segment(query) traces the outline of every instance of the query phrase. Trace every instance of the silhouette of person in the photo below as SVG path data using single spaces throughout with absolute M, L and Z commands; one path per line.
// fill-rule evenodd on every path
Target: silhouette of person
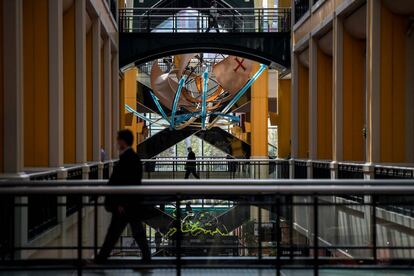
M 191 147 L 188 147 L 188 152 L 187 161 L 185 167 L 186 172 L 185 175 L 185 179 L 188 179 L 191 173 L 196 179 L 198 179 L 200 178 L 196 171 L 196 157 L 194 152 L 193 152 Z
M 161 234 L 159 229 L 157 229 L 157 232 L 155 234 L 155 240 L 156 252 L 158 252 L 161 248 L 162 238 L 162 234 Z
M 128 195 L 114 196 L 112 195 L 105 198 L 105 209 L 113 215 L 102 247 L 99 253 L 95 258 L 95 262 L 104 262 L 109 256 L 118 239 L 128 224 L 130 225 L 134 239 L 141 249 L 142 257 L 143 261 L 147 263 L 152 259 L 147 240 L 144 226 L 142 222 L 144 218 L 137 214 L 147 214 L 148 207 L 141 205 L 135 196 Z M 131 131 L 127 130 L 119 130 L 117 137 L 117 141 L 118 149 L 120 153 L 119 162 L 114 168 L 109 181 L 109 185 L 141 185 L 142 171 L 141 160 L 131 147 L 133 143 L 133 135 Z
M 209 12 L 208 27 L 206 31 L 207 32 L 208 32 L 213 28 L 215 29 L 217 33 L 219 33 L 218 18 L 217 2 L 216 1 L 212 1 L 212 5 L 210 8 Z

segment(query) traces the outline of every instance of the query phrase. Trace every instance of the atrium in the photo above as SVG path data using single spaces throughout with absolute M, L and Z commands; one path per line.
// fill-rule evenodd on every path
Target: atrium
M 403 276 L 414 273 L 414 0 L 15 0 L 0 0 L 0 226 L 0 275 L 246 275 L 251 276 L 384 275 Z

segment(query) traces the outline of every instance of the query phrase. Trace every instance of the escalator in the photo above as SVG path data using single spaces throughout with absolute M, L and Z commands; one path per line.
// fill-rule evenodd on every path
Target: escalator
M 250 220 L 250 206 L 248 205 L 235 205 L 235 206 L 231 208 L 217 217 L 218 223 L 222 225 L 226 228 L 228 232 L 231 232 L 242 225 L 247 221 Z
M 164 235 L 169 231 L 170 227 L 174 227 L 174 217 L 158 208 L 153 208 L 151 212 L 151 217 L 143 221 L 151 227 L 156 230 L 158 230 Z
M 219 127 L 210 128 L 212 129 L 196 132 L 195 135 L 200 138 L 219 149 L 234 157 L 243 158 L 249 158 L 251 151 L 251 146 L 247 143 L 228 132 Z
M 180 130 L 176 130 L 167 128 L 148 138 L 138 145 L 137 152 L 141 159 L 149 159 L 157 155 L 180 142 L 190 136 L 196 133 L 200 129 L 191 127 L 187 127 Z

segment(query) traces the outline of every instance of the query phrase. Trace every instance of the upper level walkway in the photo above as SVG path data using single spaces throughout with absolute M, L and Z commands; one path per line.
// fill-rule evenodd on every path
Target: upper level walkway
M 290 46 L 291 12 L 290 8 L 247 8 L 241 9 L 217 8 L 217 12 L 205 8 L 189 9 L 164 8 L 146 9 L 135 8 L 133 9 L 120 9 L 119 14 L 120 44 L 120 68 L 132 63 L 140 64 L 158 58 L 171 55 L 194 52 L 207 52 L 237 55 L 257 61 L 275 68 L 290 68 Z

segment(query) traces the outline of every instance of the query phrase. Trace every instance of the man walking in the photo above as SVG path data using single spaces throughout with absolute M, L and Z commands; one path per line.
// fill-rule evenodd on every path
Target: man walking
M 207 33 L 213 28 L 215 29 L 217 33 L 219 33 L 218 18 L 217 2 L 213 0 L 212 5 L 209 10 L 209 12 L 208 27 L 206 31 Z
M 185 167 L 186 172 L 185 175 L 185 179 L 188 179 L 191 173 L 196 179 L 198 179 L 200 178 L 196 171 L 196 157 L 194 152 L 193 152 L 191 147 L 188 147 L 188 152 L 187 161 Z
M 102 247 L 99 253 L 95 258 L 96 262 L 102 262 L 107 260 L 118 239 L 128 224 L 130 225 L 134 239 L 141 249 L 142 256 L 142 260 L 146 263 L 150 262 L 151 256 L 144 227 L 142 221 L 148 212 L 145 210 L 149 208 L 140 204 L 136 196 L 124 195 L 114 196 L 112 195 L 105 198 L 105 209 L 112 213 L 112 218 Z M 142 163 L 138 156 L 131 147 L 133 143 L 133 135 L 131 131 L 127 130 L 120 130 L 117 136 L 117 143 L 120 154 L 119 162 L 114 168 L 109 181 L 109 185 L 140 185 L 142 177 Z

